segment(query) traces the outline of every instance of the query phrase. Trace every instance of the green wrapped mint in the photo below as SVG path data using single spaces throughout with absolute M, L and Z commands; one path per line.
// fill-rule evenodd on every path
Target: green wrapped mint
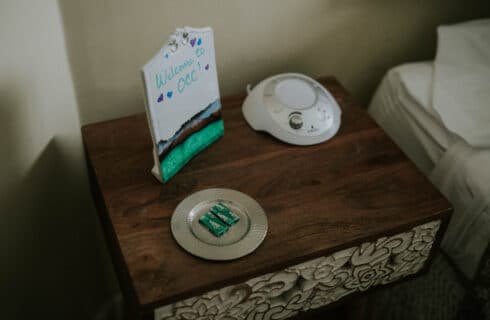
M 227 206 L 220 202 L 211 208 L 211 212 L 224 222 L 229 226 L 233 225 L 234 224 L 239 221 L 239 217 L 232 212 Z
M 199 218 L 199 222 L 206 227 L 211 232 L 216 236 L 219 237 L 221 236 L 228 231 L 228 226 L 222 221 L 217 217 L 210 212 L 206 212 L 204 215 Z

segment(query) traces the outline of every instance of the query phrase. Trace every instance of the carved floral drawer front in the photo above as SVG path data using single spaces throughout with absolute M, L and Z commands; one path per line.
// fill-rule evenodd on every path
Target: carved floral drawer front
M 198 320 L 283 319 L 297 315 L 301 311 L 306 311 L 327 305 L 349 294 L 366 290 L 373 286 L 392 282 L 421 270 L 429 255 L 441 222 L 435 221 L 414 228 L 409 231 L 388 237 L 383 237 L 373 242 L 369 242 L 297 265 L 275 273 L 271 273 L 251 279 L 241 284 L 227 287 L 156 309 L 154 315 L 156 320 L 166 319 L 179 320 Z

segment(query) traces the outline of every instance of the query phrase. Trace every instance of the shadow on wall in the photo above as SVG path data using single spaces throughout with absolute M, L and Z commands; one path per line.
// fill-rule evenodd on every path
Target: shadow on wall
M 102 305 L 118 290 L 111 263 L 106 250 L 90 195 L 84 162 L 79 123 L 63 38 L 61 19 L 58 4 L 54 1 L 38 2 L 13 0 L 0 2 L 0 92 L 0 144 L 1 148 L 0 167 L 0 301 L 1 319 L 92 319 Z
M 15 185 L 20 177 L 22 163 L 16 160 L 23 158 L 20 151 L 16 144 L 16 139 L 23 139 L 20 125 L 16 121 L 12 114 L 11 106 L 22 106 L 23 104 L 19 99 L 20 96 L 17 91 L 15 86 L 0 86 L 0 118 L 2 121 L 2 128 L 0 136 L 0 145 L 2 149 L 2 162 L 0 166 L 0 177 L 4 180 L 0 184 L 0 205 L 6 202 L 8 198 L 8 192 L 12 185 Z M 0 247 L 2 246 L 4 241 L 1 242 Z M 0 237 L 2 237 L 2 233 L 0 233 Z
M 93 319 L 95 312 L 118 288 L 108 288 L 106 283 L 116 283 L 112 270 L 107 270 L 111 265 L 106 253 L 106 248 L 101 248 L 102 241 L 98 223 L 90 197 L 83 191 L 86 185 L 73 178 L 80 176 L 64 157 L 54 138 L 50 140 L 32 167 L 18 183 L 12 183 L 7 191 L 2 224 L 2 245 L 7 245 L 1 252 L 7 256 L 2 257 L 1 276 L 2 289 L 7 291 L 7 296 L 2 299 L 5 305 L 2 309 L 4 319 Z M 15 148 L 6 151 L 15 151 Z M 16 143 L 12 142 L 10 148 Z

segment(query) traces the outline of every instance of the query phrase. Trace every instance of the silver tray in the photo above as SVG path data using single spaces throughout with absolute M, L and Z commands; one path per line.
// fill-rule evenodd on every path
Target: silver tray
M 210 260 L 230 260 L 239 258 L 253 252 L 263 241 L 267 232 L 268 225 L 267 218 L 263 209 L 254 199 L 243 193 L 229 189 L 207 189 L 192 194 L 179 203 L 174 212 L 171 219 L 171 227 L 172 235 L 180 246 L 193 255 Z M 222 202 L 232 210 L 240 219 L 237 223 L 230 227 L 228 231 L 220 237 L 214 236 L 209 230 L 199 223 L 199 218 L 218 202 Z

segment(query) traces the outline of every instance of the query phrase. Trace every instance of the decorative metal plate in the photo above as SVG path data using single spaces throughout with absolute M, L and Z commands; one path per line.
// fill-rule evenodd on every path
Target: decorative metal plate
M 185 198 L 176 208 L 171 219 L 171 227 L 172 235 L 180 246 L 193 255 L 210 260 L 229 260 L 236 259 L 251 253 L 262 243 L 267 232 L 268 225 L 267 218 L 263 209 L 254 199 L 243 193 L 229 189 L 216 189 L 201 190 Z M 237 223 L 231 226 L 227 232 L 220 237 L 214 236 L 206 227 L 199 223 L 199 218 L 218 202 L 222 202 L 234 212 L 240 219 Z

